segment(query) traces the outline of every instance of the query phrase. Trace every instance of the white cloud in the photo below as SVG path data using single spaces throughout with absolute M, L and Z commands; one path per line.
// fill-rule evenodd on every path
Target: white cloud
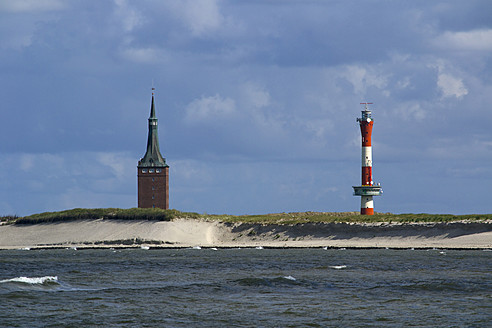
M 397 81 L 397 83 L 395 85 L 396 88 L 399 89 L 405 89 L 411 86 L 410 78 L 408 76 L 404 76 L 404 77 Z
M 112 180 L 112 189 L 117 189 L 115 185 L 123 183 L 129 176 L 135 172 L 135 167 L 138 159 L 130 157 L 127 153 L 117 152 L 83 152 L 79 153 L 60 153 L 54 154 L 48 153 L 36 154 L 38 153 L 7 154 L 4 158 L 5 165 L 10 166 L 13 162 L 20 163 L 22 181 L 37 182 L 43 185 L 48 189 L 52 188 L 51 183 L 56 181 L 64 186 L 70 186 L 71 183 L 75 184 L 88 186 L 94 184 L 101 180 L 107 181 L 108 179 Z
M 125 152 L 73 152 L 69 153 L 19 153 L 1 154 L 0 172 L 1 181 L 7 181 L 7 173 L 10 180 L 16 183 L 5 184 L 0 185 L 0 199 L 10 199 L 4 204 L 0 203 L 0 211 L 10 210 L 11 206 L 24 214 L 48 210 L 59 210 L 74 207 L 130 207 L 135 206 L 136 190 L 136 167 L 138 159 Z M 19 170 L 11 169 L 19 166 Z M 25 199 L 31 200 L 26 204 Z
M 471 160 L 474 164 L 469 167 L 478 167 L 478 163 L 485 163 L 492 156 L 492 140 L 490 140 L 490 136 L 483 137 L 479 135 L 472 134 L 468 137 L 461 136 L 458 141 L 455 137 L 437 137 L 432 140 L 427 148 L 427 152 L 432 158 L 437 159 L 447 160 L 451 159 L 456 160 Z
M 137 63 L 141 63 L 152 64 L 158 62 L 167 60 L 167 56 L 162 50 L 154 48 L 127 48 L 121 51 L 121 56 L 126 59 Z
M 120 21 L 125 31 L 128 32 L 132 31 L 136 27 L 140 25 L 142 21 L 142 17 L 140 13 L 130 6 L 126 0 L 114 0 L 116 5 L 116 9 L 114 14 L 116 19 Z
M 326 136 L 329 132 L 333 133 L 335 127 L 333 121 L 329 119 L 319 119 L 317 120 L 313 120 L 307 121 L 304 123 L 306 127 L 306 129 L 312 133 L 316 139 L 322 140 L 322 141 L 326 142 Z
M 200 161 L 190 160 L 174 160 L 170 168 L 173 180 L 188 184 L 190 182 L 201 185 L 204 183 L 207 183 L 213 181 L 213 178 L 209 169 L 204 163 Z
M 221 25 L 224 20 L 224 18 L 220 12 L 218 2 L 217 0 L 184 0 L 177 2 L 172 2 L 170 5 L 172 10 L 176 11 L 186 25 L 194 36 L 201 36 L 217 30 Z
M 4 0 L 0 2 L 0 11 L 12 12 L 15 13 L 28 12 L 47 11 L 51 11 L 63 9 L 64 5 L 63 1 L 59 0 Z
M 236 112 L 235 101 L 230 98 L 223 98 L 217 94 L 218 95 L 207 97 L 202 96 L 200 99 L 197 99 L 190 103 L 186 108 L 186 115 L 185 120 L 189 122 L 209 121 L 215 119 L 222 118 L 230 116 Z
M 450 97 L 455 97 L 459 99 L 468 94 L 468 91 L 463 83 L 462 79 L 457 78 L 449 74 L 441 73 L 438 76 L 437 84 L 443 94 L 443 98 Z
M 64 165 L 64 158 L 57 154 L 41 153 L 43 154 L 33 154 L 25 153 L 19 155 L 18 158 L 20 161 L 20 169 L 25 172 L 29 172 L 35 170 L 37 170 L 39 165 L 46 166 L 50 168 L 45 173 L 44 177 L 53 177 L 56 173 L 63 169 Z
M 65 9 L 65 3 L 57 0 L 31 0 L 24 0 L 14 1 L 0 0 L 0 13 L 5 12 L 0 21 L 0 49 L 11 49 L 20 50 L 31 45 L 36 32 L 44 23 L 53 21 L 58 19 L 60 10 Z
M 278 103 L 273 100 L 268 90 L 254 82 L 247 82 L 241 86 L 240 91 L 241 94 L 240 103 L 241 114 L 256 127 L 266 135 L 283 135 L 282 131 L 287 122 L 287 118 L 285 114 L 285 108 L 279 108 Z
M 31 169 L 33 167 L 35 163 L 35 159 L 33 155 L 31 154 L 22 154 L 20 157 L 20 169 L 23 171 L 27 171 Z
M 345 68 L 345 72 L 342 72 L 341 76 L 348 80 L 352 84 L 354 89 L 354 93 L 361 95 L 365 95 L 367 88 L 373 86 L 377 88 L 382 89 L 386 87 L 388 78 L 375 70 L 375 69 L 370 67 L 366 68 L 358 66 L 350 65 Z
M 419 121 L 424 119 L 427 115 L 426 111 L 423 109 L 420 103 L 409 103 L 405 104 L 402 104 L 399 113 L 401 113 L 401 117 L 412 120 L 413 119 L 414 119 Z
M 441 99 L 452 97 L 459 99 L 461 99 L 468 94 L 468 90 L 465 85 L 462 78 L 456 76 L 463 74 L 460 69 L 456 67 L 452 62 L 447 61 L 443 59 L 439 59 L 433 64 L 428 65 L 428 67 L 437 68 L 437 87 L 442 93 Z
M 246 83 L 243 87 L 243 91 L 247 101 L 257 108 L 261 108 L 270 105 L 270 95 L 268 91 L 250 82 L 251 83 Z
M 98 153 L 96 155 L 97 160 L 102 164 L 109 167 L 111 173 L 110 176 L 114 176 L 118 179 L 124 178 L 132 169 L 135 165 L 137 159 L 133 158 L 129 158 L 127 154 L 122 153 L 108 152 Z
M 470 31 L 462 32 L 446 32 L 441 35 L 434 40 L 434 44 L 439 47 L 447 49 L 461 50 L 472 51 L 492 51 L 492 29 L 478 29 Z

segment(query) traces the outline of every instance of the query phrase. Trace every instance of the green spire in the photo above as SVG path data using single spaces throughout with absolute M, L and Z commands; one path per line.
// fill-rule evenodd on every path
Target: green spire
M 155 114 L 154 93 L 155 88 L 152 88 L 152 99 L 150 116 L 148 120 L 149 124 L 149 128 L 147 145 L 147 149 L 145 154 L 143 158 L 139 161 L 138 166 L 141 167 L 169 167 L 166 163 L 159 150 L 157 122 L 158 121 Z
M 152 119 L 156 119 L 157 122 L 157 120 L 155 115 L 155 111 L 154 96 L 154 92 L 152 92 L 152 98 L 151 107 L 151 111 L 149 120 Z M 154 88 L 151 89 L 154 90 Z

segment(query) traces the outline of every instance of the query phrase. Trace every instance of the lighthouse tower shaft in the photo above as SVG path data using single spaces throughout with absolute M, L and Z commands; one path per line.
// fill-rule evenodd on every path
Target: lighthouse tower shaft
M 362 180 L 361 184 L 364 186 L 368 186 L 373 185 L 372 174 L 372 149 L 371 140 L 373 125 L 373 121 L 370 116 L 370 111 L 364 110 L 366 111 L 362 111 L 362 118 L 357 118 L 358 123 L 359 121 L 362 138 L 362 164 L 361 162 L 362 170 Z
M 355 196 L 361 196 L 361 207 L 360 214 L 365 215 L 374 215 L 374 209 L 373 196 L 378 196 L 382 194 L 382 189 L 380 185 L 375 186 L 373 181 L 372 172 L 372 147 L 371 143 L 372 131 L 374 122 L 371 116 L 371 112 L 367 108 L 367 103 L 363 103 L 366 105 L 365 110 L 362 111 L 362 117 L 356 119 L 359 123 L 362 137 L 362 160 L 361 164 L 362 168 L 361 177 L 361 186 L 353 186 Z

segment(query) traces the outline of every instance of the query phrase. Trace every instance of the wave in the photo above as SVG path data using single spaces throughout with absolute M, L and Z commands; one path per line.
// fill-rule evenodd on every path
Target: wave
M 300 284 L 295 277 L 288 275 L 290 276 L 284 276 L 272 278 L 257 278 L 253 277 L 238 279 L 234 281 L 234 282 L 244 286 L 260 287 L 264 286 L 269 287 L 283 286 L 296 285 Z
M 18 277 L 9 279 L 1 280 L 0 279 L 0 283 L 17 283 L 33 285 L 41 285 L 54 284 L 58 284 L 58 277 L 56 276 L 45 276 L 43 277 Z
M 348 267 L 345 265 L 332 265 L 334 266 L 330 266 L 330 268 L 340 270 L 340 269 L 344 269 Z

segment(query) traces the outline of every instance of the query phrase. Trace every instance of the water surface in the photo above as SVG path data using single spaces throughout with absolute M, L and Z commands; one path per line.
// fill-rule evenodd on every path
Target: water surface
M 56 250 L 0 251 L 0 326 L 11 327 L 340 327 L 393 327 L 397 326 L 434 327 L 487 327 L 492 321 L 492 251 L 395 250 L 347 250 L 319 249 L 171 249 L 84 250 L 62 249 Z

